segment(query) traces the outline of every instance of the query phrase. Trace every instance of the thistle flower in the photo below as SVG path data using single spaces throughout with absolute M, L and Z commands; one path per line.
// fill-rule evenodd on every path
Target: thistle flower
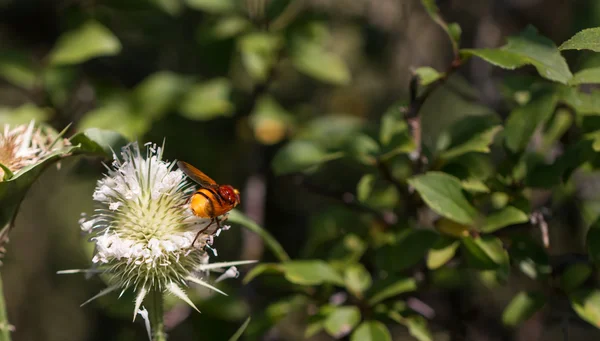
M 114 160 L 106 175 L 98 182 L 92 197 L 98 206 L 94 215 L 80 219 L 81 229 L 92 235 L 91 241 L 95 242 L 95 253 L 92 260 L 96 269 L 92 271 L 106 274 L 110 286 L 85 303 L 113 291 L 131 289 L 136 291 L 134 317 L 138 313 L 145 296 L 151 292 L 168 292 L 177 296 L 197 310 L 184 291 L 190 281 L 224 294 L 204 280 L 210 270 L 230 269 L 223 272 L 226 277 L 237 276 L 237 270 L 234 265 L 252 263 L 247 261 L 208 264 L 210 250 L 216 256 L 216 251 L 212 246 L 215 237 L 228 227 L 218 228 L 215 224 L 201 233 L 193 245 L 196 235 L 207 226 L 210 220 L 197 217 L 191 211 L 187 202 L 194 189 L 181 170 L 173 170 L 175 162 L 162 161 L 163 147 L 147 144 L 144 156 L 136 142 L 123 148 L 120 161 L 114 154 Z M 62 272 L 72 273 L 78 270 Z
M 35 123 L 33 120 L 27 125 L 19 125 L 12 128 L 6 123 L 0 133 L 0 164 L 7 168 L 11 172 L 15 173 L 25 167 L 36 163 L 42 160 L 52 152 L 67 144 L 68 140 L 62 139 L 61 143 L 57 143 L 61 136 L 54 136 L 41 128 L 35 128 Z M 5 176 L 5 169 L 0 166 L 0 182 Z

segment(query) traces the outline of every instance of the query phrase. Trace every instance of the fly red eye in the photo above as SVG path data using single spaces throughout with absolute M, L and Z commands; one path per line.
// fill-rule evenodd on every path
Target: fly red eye
M 231 203 L 233 203 L 236 201 L 234 189 L 231 186 L 225 185 L 221 186 L 220 185 L 219 192 L 220 196 L 224 198 L 226 200 Z

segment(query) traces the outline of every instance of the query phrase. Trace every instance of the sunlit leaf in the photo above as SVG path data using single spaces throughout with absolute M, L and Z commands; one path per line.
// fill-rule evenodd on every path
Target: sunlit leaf
M 137 85 L 133 92 L 133 103 L 135 110 L 143 115 L 155 119 L 159 118 L 173 108 L 189 84 L 189 81 L 182 76 L 171 72 L 161 71 L 150 75 Z
M 324 322 L 324 328 L 327 332 L 329 334 L 336 338 L 340 338 L 350 333 L 360 321 L 361 316 L 360 311 L 357 307 L 351 306 L 342 306 L 340 307 L 335 307 L 328 315 Z
M 517 36 L 508 37 L 508 43 L 503 47 L 495 49 L 462 49 L 461 54 L 469 56 L 473 55 L 483 59 L 490 63 L 503 68 L 510 69 L 514 69 L 529 64 L 534 66 L 542 77 L 565 84 L 571 79 L 572 75 L 566 62 L 553 42 L 549 39 L 538 34 L 537 29 L 529 25 L 522 33 Z
M 408 278 L 404 277 L 402 278 L 390 278 L 376 284 L 369 290 L 370 294 L 370 298 L 368 299 L 368 303 L 373 306 L 387 299 L 401 294 L 407 292 L 415 291 L 417 288 L 417 284 L 415 278 Z
M 191 8 L 208 12 L 213 13 L 224 13 L 231 12 L 235 10 L 237 6 L 236 4 L 237 0 L 184 0 L 185 3 Z
M 459 25 L 456 23 L 447 24 L 441 16 L 435 0 L 421 0 L 421 2 L 430 16 L 447 34 L 452 44 L 454 50 L 458 52 L 458 46 L 460 42 L 461 29 Z
M 278 50 L 282 47 L 283 41 L 280 36 L 274 34 L 264 33 L 250 33 L 240 38 L 238 42 L 243 64 L 250 75 L 257 81 L 264 81 L 273 67 L 277 60 Z
M 570 85 L 589 84 L 596 84 L 600 83 L 600 67 L 584 69 L 574 74 L 573 78 L 569 82 Z
M 197 84 L 191 87 L 185 95 L 180 104 L 179 108 L 184 117 L 194 120 L 208 120 L 223 116 L 231 116 L 234 107 L 230 100 L 231 88 L 231 82 L 225 78 L 219 78 Z
M 121 44 L 117 37 L 103 25 L 92 20 L 85 23 L 80 27 L 74 30 L 62 34 L 50 54 L 50 62 L 55 65 L 72 64 L 76 64 L 84 62 L 95 57 L 117 55 L 121 50 Z
M 527 214 L 513 206 L 508 206 L 498 211 L 494 212 L 486 217 L 483 224 L 479 229 L 481 231 L 486 233 L 490 233 L 505 227 L 516 224 L 524 223 L 529 221 L 529 217 Z
M 372 321 L 366 321 L 360 324 L 356 329 L 349 340 L 353 341 L 392 341 L 391 335 L 387 327 L 382 322 L 376 321 L 370 320 Z
M 439 155 L 443 158 L 447 159 L 462 155 L 466 153 L 473 152 L 487 153 L 490 152 L 489 146 L 498 132 L 502 130 L 498 117 L 488 115 L 484 116 L 478 115 L 476 116 L 467 116 L 454 123 L 449 132 L 450 145 Z
M 600 52 L 600 27 L 596 27 L 582 30 L 566 41 L 558 48 L 561 50 L 589 50 L 597 52 Z
M 516 326 L 526 321 L 538 311 L 546 304 L 546 297 L 542 294 L 538 292 L 520 292 L 514 297 L 505 309 L 502 316 L 502 320 L 505 325 L 512 326 Z
M 0 77 L 15 85 L 28 89 L 33 88 L 37 80 L 37 71 L 32 62 L 25 54 L 13 51 L 5 51 L 0 52 Z
M 462 186 L 459 180 L 454 177 L 444 173 L 432 171 L 409 179 L 409 184 L 414 187 L 428 206 L 437 213 L 448 218 L 460 223 L 467 224 L 472 224 L 478 214 L 475 208 L 467 201 L 462 192 Z
M 433 83 L 443 77 L 444 77 L 444 73 L 441 73 L 431 67 L 426 66 L 424 67 L 420 67 L 413 71 L 419 77 L 420 83 L 422 86 L 426 86 L 432 83 Z
M 469 265 L 474 268 L 484 270 L 492 270 L 496 269 L 501 265 L 507 261 L 507 254 L 503 247 L 502 242 L 497 238 L 490 235 L 475 238 L 469 237 L 462 239 L 462 244 L 465 256 Z
M 597 328 L 600 328 L 600 290 L 594 289 L 581 289 L 570 295 L 571 304 L 576 313 L 584 320 L 591 324 Z
M 437 269 L 445 264 L 453 258 L 460 243 L 459 241 L 454 239 L 448 238 L 440 238 L 433 246 L 428 252 L 427 257 L 427 267 L 430 269 Z
M 372 283 L 371 275 L 363 265 L 358 263 L 356 263 L 351 265 L 344 270 L 344 279 L 346 287 L 351 293 L 360 298 L 367 289 L 369 289 Z

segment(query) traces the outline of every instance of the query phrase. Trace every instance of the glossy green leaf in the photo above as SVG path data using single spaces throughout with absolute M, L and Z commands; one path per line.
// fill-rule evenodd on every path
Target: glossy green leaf
M 104 26 L 96 21 L 90 20 L 77 29 L 67 32 L 60 36 L 56 44 L 50 53 L 50 62 L 55 65 L 76 64 L 81 63 L 93 58 L 103 56 L 112 56 L 118 54 L 121 50 L 121 44 L 117 37 L 108 29 Z
M 498 211 L 492 213 L 486 217 L 482 226 L 480 227 L 480 231 L 487 233 L 493 232 L 505 227 L 516 224 L 524 223 L 529 221 L 529 217 L 527 214 L 513 206 L 508 206 Z
M 352 341 L 392 341 L 391 335 L 387 327 L 382 322 L 370 320 L 371 321 L 365 321 L 358 326 L 352 335 L 350 339 Z
M 346 287 L 350 293 L 357 297 L 361 298 L 364 292 L 369 289 L 372 283 L 371 275 L 363 265 L 359 263 L 355 263 L 345 268 L 344 273 L 344 279 Z
M 279 264 L 280 268 L 284 273 L 285 278 L 290 282 L 301 285 L 317 285 L 325 283 L 329 283 L 341 286 L 344 286 L 344 279 L 339 273 L 325 262 L 320 260 L 300 260 L 298 261 L 290 261 Z
M 507 254 L 503 247 L 501 240 L 490 235 L 475 238 L 469 237 L 461 239 L 465 257 L 470 267 L 483 270 L 494 270 L 507 261 Z
M 228 222 L 241 225 L 260 236 L 279 261 L 283 261 L 282 262 L 290 260 L 290 258 L 283 248 L 279 243 L 268 231 L 261 227 L 237 209 L 234 209 L 229 212 L 228 218 Z
M 499 120 L 496 116 L 486 115 L 484 116 L 478 115 L 476 116 L 467 116 L 454 123 L 449 132 L 449 138 L 450 142 L 448 147 L 440 154 L 440 157 L 448 159 L 462 155 L 471 152 L 490 153 L 489 147 L 497 133 L 502 130 Z
M 570 85 L 589 84 L 600 84 L 600 67 L 584 69 L 574 74 L 573 78 L 569 82 Z
M 274 34 L 264 33 L 258 33 L 254 32 L 246 35 L 240 38 L 238 42 L 241 54 L 242 62 L 251 77 L 260 82 L 265 81 L 270 72 L 277 60 L 278 50 L 282 47 L 283 41 L 280 36 Z
M 462 54 L 468 56 L 476 56 L 481 58 L 494 65 L 508 69 L 514 69 L 529 64 L 534 66 L 542 77 L 565 84 L 571 79 L 572 75 L 566 62 L 553 42 L 549 39 L 539 35 L 536 29 L 529 25 L 522 33 L 517 36 L 508 37 L 508 43 L 503 47 L 495 49 L 465 49 L 461 50 Z
M 566 41 L 558 48 L 561 50 L 590 50 L 596 52 L 600 52 L 600 27 L 596 27 L 582 30 Z
M 569 296 L 573 308 L 578 315 L 584 320 L 591 324 L 597 328 L 600 328 L 600 290 L 596 289 L 582 289 L 575 292 Z
M 428 251 L 427 258 L 427 268 L 434 270 L 444 265 L 453 258 L 460 243 L 459 241 L 452 238 L 444 237 L 439 239 L 433 247 Z
M 505 325 L 512 326 L 516 326 L 526 321 L 538 311 L 546 304 L 546 297 L 542 294 L 538 292 L 520 292 L 514 297 L 505 309 L 502 316 L 502 320 Z
M 414 75 L 415 74 L 419 77 L 420 83 L 422 86 L 426 86 L 430 84 L 435 82 L 443 77 L 446 74 L 442 73 L 438 72 L 438 71 L 431 67 L 426 66 L 424 67 L 420 67 L 415 70 L 414 71 Z
M 528 144 L 533 134 L 538 127 L 549 119 L 552 114 L 557 103 L 557 97 L 552 94 L 547 94 L 534 99 L 530 102 L 523 106 L 518 107 L 511 112 L 506 122 L 504 133 L 506 147 L 512 151 L 517 152 L 524 149 Z
M 417 288 L 417 284 L 415 278 L 389 278 L 375 285 L 369 290 L 370 294 L 370 298 L 368 299 L 368 303 L 373 306 L 387 299 L 401 294 L 407 292 L 415 291 Z
M 327 317 L 324 322 L 324 328 L 328 334 L 336 338 L 337 339 L 349 334 L 358 324 L 361 318 L 360 310 L 356 307 L 352 306 L 342 306 L 338 307 L 334 307 Z
M 565 291 L 569 292 L 574 290 L 581 286 L 590 276 L 592 273 L 592 268 L 588 264 L 582 263 L 576 263 L 567 267 L 561 275 L 560 280 L 561 286 Z
M 226 13 L 234 11 L 236 8 L 236 0 L 184 0 L 185 3 L 191 8 L 204 11 L 211 13 Z
M 272 165 L 274 172 L 278 175 L 305 171 L 310 170 L 323 163 L 341 157 L 342 153 L 327 153 L 325 150 L 314 143 L 309 141 L 299 140 L 295 140 L 290 142 L 279 150 L 272 160 Z
M 238 341 L 244 333 L 244 332 L 248 326 L 251 320 L 251 317 L 248 317 L 245 321 L 231 338 L 229 338 L 229 341 Z
M 182 100 L 179 107 L 183 116 L 189 119 L 196 120 L 208 120 L 223 116 L 231 116 L 234 107 L 230 100 L 231 90 L 232 92 L 231 83 L 227 78 L 219 78 L 197 84 L 191 87 Z
M 457 222 L 465 224 L 472 224 L 478 213 L 474 207 L 469 203 L 463 194 L 461 182 L 457 178 L 441 172 L 432 171 L 409 179 L 409 184 L 414 187 L 428 206 L 437 213 Z

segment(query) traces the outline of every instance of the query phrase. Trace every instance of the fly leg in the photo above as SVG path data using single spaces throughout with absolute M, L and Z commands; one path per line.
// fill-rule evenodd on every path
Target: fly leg
M 210 227 L 215 221 L 215 218 L 212 218 L 209 223 L 209 224 L 204 227 L 203 229 L 198 232 L 196 236 L 191 245 L 193 246 L 197 240 L 200 235 L 201 234 L 207 230 L 209 226 Z

